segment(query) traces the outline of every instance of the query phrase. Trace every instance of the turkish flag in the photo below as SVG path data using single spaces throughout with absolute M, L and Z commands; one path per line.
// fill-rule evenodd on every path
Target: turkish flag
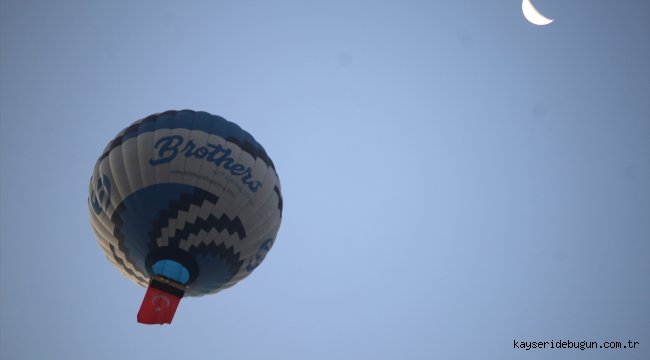
M 171 324 L 173 318 L 181 298 L 156 288 L 153 285 L 155 284 L 151 284 L 148 288 L 137 316 L 137 321 L 146 324 Z

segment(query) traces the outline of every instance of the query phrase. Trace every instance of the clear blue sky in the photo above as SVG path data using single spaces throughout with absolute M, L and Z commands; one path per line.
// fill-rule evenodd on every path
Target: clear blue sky
M 0 13 L 0 358 L 5 359 L 480 359 L 649 359 L 650 351 L 650 3 L 646 0 L 535 0 L 537 8 L 556 22 L 541 28 L 524 20 L 519 0 L 501 1 L 17 1 L 1 0 Z M 104 257 L 91 231 L 87 206 L 88 182 L 95 162 L 105 145 L 123 128 L 150 113 L 186 108 L 207 111 L 238 123 L 262 143 L 276 164 L 284 192 L 283 222 L 275 246 L 255 273 L 234 287 L 213 296 L 183 299 L 172 326 L 143 326 L 134 319 L 145 291 L 122 276 Z M 640 341 L 637 350 L 513 350 L 513 341 Z

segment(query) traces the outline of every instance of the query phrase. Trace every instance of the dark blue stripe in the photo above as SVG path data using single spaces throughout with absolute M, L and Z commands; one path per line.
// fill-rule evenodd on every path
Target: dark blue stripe
M 191 130 L 200 130 L 212 135 L 220 136 L 230 142 L 237 144 L 240 148 L 248 153 L 255 159 L 259 158 L 263 160 L 265 164 L 275 170 L 274 164 L 267 154 L 263 147 L 247 132 L 234 123 L 227 120 L 222 117 L 204 112 L 197 112 L 190 110 L 183 110 L 179 111 L 172 110 L 161 113 L 151 115 L 137 121 L 122 131 L 109 145 L 106 150 L 97 161 L 100 162 L 109 155 L 112 150 L 130 138 L 136 137 L 144 133 L 151 132 L 161 129 L 172 129 L 181 128 Z
M 278 208 L 280 211 L 280 215 L 282 215 L 283 207 L 283 199 L 278 186 L 276 185 L 274 188 L 274 192 L 275 192 L 278 198 Z

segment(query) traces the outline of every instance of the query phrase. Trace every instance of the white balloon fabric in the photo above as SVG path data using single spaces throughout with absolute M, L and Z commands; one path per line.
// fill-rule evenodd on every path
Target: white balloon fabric
M 158 275 L 186 285 L 186 295 L 197 296 L 216 292 L 233 285 L 251 273 L 262 261 L 273 245 L 280 225 L 283 205 L 279 179 L 273 163 L 261 145 L 249 134 L 234 123 L 208 113 L 184 110 L 163 112 L 141 119 L 122 131 L 108 145 L 96 163 L 91 179 L 88 202 L 92 225 L 100 246 L 108 258 L 125 276 L 146 288 L 151 277 Z

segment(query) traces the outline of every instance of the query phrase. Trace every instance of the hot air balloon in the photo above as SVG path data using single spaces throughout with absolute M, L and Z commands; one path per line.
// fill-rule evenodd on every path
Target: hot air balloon
M 123 130 L 109 143 L 97 161 L 90 182 L 88 203 L 92 227 L 101 248 L 110 262 L 129 279 L 148 288 L 136 319 L 141 323 L 156 324 L 171 323 L 181 297 L 212 294 L 234 285 L 258 267 L 274 244 L 281 220 L 283 203 L 279 179 L 273 163 L 262 146 L 246 131 L 221 117 L 204 112 L 184 110 L 158 113 L 139 120 Z

